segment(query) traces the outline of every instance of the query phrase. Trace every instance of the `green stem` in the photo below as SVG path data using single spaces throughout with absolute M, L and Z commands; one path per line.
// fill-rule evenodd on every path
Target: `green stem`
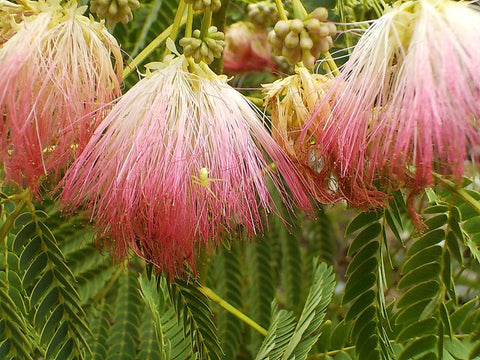
M 197 262 L 198 280 L 200 285 L 202 286 L 207 283 L 208 273 L 209 264 L 208 263 L 210 258 L 206 249 L 205 246 L 201 246 L 199 257 L 198 261 Z
M 201 23 L 201 33 L 200 37 L 201 39 L 205 39 L 206 38 L 208 34 L 208 30 L 211 25 L 212 19 L 212 12 L 210 8 L 208 8 L 204 11 L 203 16 Z
M 219 10 L 215 12 L 212 16 L 212 25 L 217 27 L 218 31 L 224 32 L 226 16 L 226 14 L 229 3 L 230 0 L 221 0 L 221 6 Z M 223 71 L 223 53 L 220 58 L 216 58 L 209 67 L 217 74 L 221 74 Z
M 454 193 L 462 200 L 478 213 L 480 214 L 480 202 L 474 198 L 464 189 L 462 189 L 456 188 L 455 184 L 451 181 L 443 178 L 440 174 L 433 173 L 433 175 L 440 183 L 446 187 L 451 191 Z
M 129 64 L 125 66 L 122 77 L 123 81 L 130 75 L 132 71 L 138 67 L 152 52 L 154 50 L 164 42 L 169 36 L 172 33 L 173 25 L 170 25 L 139 53 Z M 184 24 L 186 21 L 186 16 L 181 18 L 180 25 Z
M 281 0 L 275 0 L 275 2 L 280 19 L 281 20 L 287 21 L 288 19 L 287 14 L 283 5 L 283 4 Z
M 330 351 L 322 354 L 316 354 L 308 357 L 307 360 L 315 360 L 322 359 L 328 356 L 333 356 L 338 354 L 342 352 L 345 352 L 350 351 L 355 349 L 355 346 L 349 346 L 351 347 L 347 347 L 337 350 Z
M 264 336 L 268 335 L 267 334 L 267 330 L 262 327 L 253 320 L 241 312 L 237 309 L 221 298 L 210 289 L 204 286 L 197 287 L 201 292 L 210 299 L 232 314 L 245 323 L 250 326 Z
M 298 19 L 303 20 L 308 14 L 305 8 L 300 0 L 293 0 L 292 3 L 294 13 L 294 17 Z
M 246 98 L 254 104 L 259 107 L 263 107 L 263 100 L 259 98 L 251 96 L 246 96 Z
M 323 62 L 324 68 L 327 73 L 330 72 L 334 74 L 334 76 L 338 76 L 340 73 L 338 68 L 330 53 L 328 52 L 327 52 L 323 54 L 324 58 L 325 61 Z
M 187 7 L 187 17 L 185 29 L 185 37 L 190 38 L 188 37 L 192 37 L 193 18 L 193 8 L 191 4 L 188 4 Z
M 170 35 L 169 34 L 170 39 L 175 42 L 179 29 L 182 23 L 182 19 L 183 19 L 186 6 L 186 4 L 184 0 L 180 0 L 174 20 L 173 24 L 172 25 L 172 29 Z

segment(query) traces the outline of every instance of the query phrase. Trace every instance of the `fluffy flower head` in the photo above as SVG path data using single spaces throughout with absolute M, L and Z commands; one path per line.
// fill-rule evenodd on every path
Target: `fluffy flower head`
M 21 186 L 29 186 L 35 193 L 41 181 L 46 175 L 58 173 L 84 146 L 102 117 L 100 111 L 118 95 L 122 61 L 119 46 L 103 25 L 81 15 L 85 8 L 61 7 L 58 2 L 40 2 L 28 3 L 37 6 L 16 26 L 15 33 L 0 48 L 0 112 L 4 114 L 4 120 L 0 125 L 0 153 L 7 179 Z M 115 72 L 111 60 L 112 54 L 115 58 L 117 67 Z
M 321 127 L 315 127 L 318 136 L 317 158 L 328 164 L 335 162 L 338 176 L 346 179 L 360 192 L 370 190 L 380 183 L 383 189 L 395 189 L 405 186 L 414 192 L 432 184 L 432 170 L 459 178 L 463 172 L 464 161 L 468 159 L 468 149 L 479 144 L 478 121 L 480 117 L 480 47 L 475 44 L 480 44 L 480 14 L 478 6 L 449 0 L 417 0 L 395 5 L 373 24 L 360 39 L 347 63 L 326 98 L 333 106 L 331 114 Z
M 239 226 L 244 228 L 249 235 L 263 231 L 262 217 L 272 209 L 271 198 L 264 176 L 269 176 L 286 201 L 309 209 L 309 205 L 300 177 L 286 155 L 270 136 L 256 112 L 243 96 L 228 85 L 225 78 L 213 74 L 204 63 L 197 65 L 180 56 L 159 65 L 157 69 L 139 82 L 123 96 L 98 128 L 82 154 L 66 174 L 62 201 L 73 209 L 81 205 L 88 210 L 116 255 L 122 257 L 131 249 L 172 276 L 181 275 L 186 261 L 192 266 L 200 247 L 213 245 L 230 232 L 236 232 Z M 277 172 L 271 171 L 266 153 L 292 190 L 293 198 L 288 197 Z

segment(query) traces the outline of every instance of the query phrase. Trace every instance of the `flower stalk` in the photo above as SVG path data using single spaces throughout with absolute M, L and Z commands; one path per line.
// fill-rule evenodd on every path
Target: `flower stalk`
M 286 11 L 281 0 L 275 0 L 275 2 L 280 19 L 281 20 L 287 21 L 288 19 Z
M 168 27 L 162 32 L 139 53 L 130 63 L 125 66 L 122 76 L 123 81 L 132 73 L 134 69 L 138 68 L 143 61 L 159 46 L 169 37 L 172 32 L 173 24 Z M 181 20 L 181 24 L 184 24 L 186 20 L 186 15 Z
M 259 333 L 265 337 L 268 333 L 266 329 L 261 326 L 252 319 L 243 313 L 223 299 L 210 289 L 210 288 L 203 286 L 199 286 L 198 289 L 201 292 L 207 297 L 219 305 L 224 309 L 245 323 L 251 327 Z

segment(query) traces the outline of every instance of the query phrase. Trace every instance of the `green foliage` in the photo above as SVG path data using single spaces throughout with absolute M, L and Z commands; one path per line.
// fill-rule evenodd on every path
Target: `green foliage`
M 0 262 L 0 354 L 7 359 L 173 359 L 308 359 L 476 359 L 480 352 L 479 263 L 475 254 L 480 228 L 480 214 L 473 211 L 470 203 L 460 197 L 452 198 L 449 191 L 435 193 L 430 191 L 422 213 L 425 225 L 423 233 L 414 229 L 408 217 L 402 194 L 397 192 L 384 212 L 359 213 L 349 224 L 340 225 L 351 239 L 345 242 L 345 252 L 339 245 L 331 221 L 332 214 L 319 213 L 317 219 L 298 218 L 296 226 L 286 233 L 280 220 L 270 221 L 270 230 L 261 240 L 248 244 L 236 238 L 229 249 L 223 248 L 204 265 L 211 268 L 200 273 L 210 274 L 209 286 L 234 309 L 248 315 L 260 326 L 250 328 L 243 315 L 233 314 L 216 298 L 212 304 L 195 282 L 168 281 L 155 273 L 147 276 L 146 265 L 137 259 L 119 266 L 98 251 L 93 242 L 95 237 L 90 228 L 80 217 L 62 218 L 55 202 L 45 202 L 36 210 L 17 199 L 2 202 L 1 232 L 7 234 L 1 243 Z M 338 275 L 342 292 L 334 293 L 336 274 L 320 258 L 340 269 L 338 260 L 344 254 L 345 270 Z M 468 189 L 471 197 L 480 199 L 480 194 Z M 287 293 L 294 290 L 298 292 L 294 297 Z M 310 266 L 304 263 L 313 258 Z
M 103 302 L 100 306 L 90 313 L 89 322 L 92 335 L 88 339 L 92 352 L 91 360 L 101 360 L 106 358 L 108 349 L 107 343 L 108 339 L 108 335 L 110 327 L 111 312 L 110 307 L 107 303 Z
M 383 263 L 382 248 L 385 242 L 384 236 L 385 232 L 383 225 L 378 221 L 383 214 L 377 213 L 361 213 L 351 221 L 346 230 L 347 235 L 359 231 L 351 243 L 347 255 L 353 256 L 346 270 L 347 280 L 343 297 L 342 304 L 351 304 L 345 316 L 345 324 L 351 327 L 350 339 L 355 345 L 356 354 L 362 359 L 387 359 L 391 357 L 392 351 L 386 332 L 388 327 L 388 322 L 385 318 L 386 311 L 383 290 Z
M 217 281 L 216 286 L 218 293 L 223 299 L 236 308 L 242 308 L 244 304 L 242 293 L 242 286 L 240 250 L 240 244 L 234 243 L 231 247 L 231 252 L 222 247 L 219 252 L 216 258 L 215 268 Z M 242 322 L 236 317 L 222 308 L 219 308 L 217 314 L 218 337 L 226 359 L 235 359 L 239 349 L 242 333 Z
M 73 274 L 66 264 L 65 257 L 58 247 L 56 239 L 48 227 L 35 214 L 31 216 L 31 221 L 27 220 L 30 214 L 24 213 L 17 219 L 17 223 L 26 223 L 18 232 L 12 244 L 13 251 L 19 255 L 19 270 L 22 275 L 22 286 L 30 296 L 27 309 L 33 318 L 34 327 L 40 333 L 40 344 L 45 346 L 45 359 L 62 358 L 63 354 L 74 354 L 74 358 L 81 358 L 85 350 L 90 351 L 88 344 L 84 337 L 83 332 L 90 332 L 84 321 L 85 314 L 81 306 L 79 296 L 72 284 L 75 280 Z
M 272 359 L 290 359 L 292 358 L 302 360 L 306 359 L 309 352 L 318 339 L 320 335 L 319 331 L 324 318 L 327 306 L 330 302 L 335 285 L 335 280 L 332 268 L 315 260 L 313 278 L 307 299 L 299 319 L 296 322 L 292 313 L 284 310 L 277 310 L 275 303 L 272 310 L 273 314 L 272 316 L 273 320 L 266 337 L 255 360 Z
M 1 358 L 6 358 L 10 356 L 17 359 L 32 359 L 31 353 L 36 346 L 27 334 L 33 332 L 27 320 L 24 316 L 24 307 L 22 298 L 20 303 L 15 304 L 12 298 L 16 297 L 11 293 L 18 291 L 15 287 L 11 287 L 9 283 L 3 280 L 0 280 L 0 337 L 1 344 L 0 351 Z
M 275 295 L 275 278 L 274 267 L 272 263 L 272 243 L 279 240 L 272 237 L 276 234 L 273 232 L 268 234 L 262 239 L 251 244 L 247 250 L 246 263 L 250 265 L 247 267 L 250 282 L 248 298 L 250 303 L 247 314 L 261 326 L 267 327 L 270 322 L 270 315 L 271 303 Z M 256 353 L 263 339 L 259 334 L 251 331 L 251 338 L 250 351 L 252 354 Z
M 218 342 L 215 325 L 212 320 L 212 314 L 208 303 L 208 299 L 193 285 L 182 281 L 169 284 L 169 292 L 171 300 L 178 317 L 179 323 L 183 324 L 183 329 L 186 340 L 188 339 L 193 352 L 203 359 L 211 359 L 213 360 L 222 358 L 222 350 Z
M 288 271 L 282 271 L 283 283 L 285 287 L 285 305 L 289 308 L 297 310 L 301 302 L 302 290 L 302 266 L 298 266 L 302 264 L 300 242 L 300 238 L 288 233 L 286 229 L 282 226 L 278 226 L 278 239 L 281 243 L 282 251 L 282 267 Z
M 115 301 L 113 324 L 109 332 L 109 336 L 107 342 L 109 344 L 106 360 L 120 359 L 135 359 L 137 346 L 137 339 L 139 339 L 139 327 L 141 323 L 141 298 L 138 289 L 138 284 L 137 279 L 133 273 L 125 273 L 120 276 L 118 282 L 118 294 Z
M 332 220 L 325 210 L 321 209 L 315 213 L 315 221 L 310 221 L 306 219 L 307 226 L 306 227 L 306 232 L 303 236 L 303 240 L 307 242 L 307 246 L 305 250 L 305 256 L 301 256 L 305 259 L 305 265 L 308 270 L 308 274 L 311 274 L 313 270 L 313 259 L 317 256 L 321 261 L 333 266 L 335 262 L 335 254 L 334 231 L 332 224 Z

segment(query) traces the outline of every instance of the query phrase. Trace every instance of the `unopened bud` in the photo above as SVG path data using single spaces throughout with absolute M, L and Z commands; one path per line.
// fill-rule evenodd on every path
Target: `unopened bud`
M 302 32 L 300 42 L 300 46 L 302 49 L 307 50 L 311 49 L 313 46 L 313 42 L 306 32 Z
M 328 28 L 329 30 L 329 34 L 330 36 L 334 36 L 337 32 L 337 30 L 335 24 L 331 23 L 327 23 Z
M 329 40 L 328 42 L 327 38 L 321 38 L 316 42 L 312 48 L 311 53 L 312 51 L 313 56 L 317 57 L 321 55 L 319 54 L 325 53 L 329 50 L 331 46 Z
M 316 33 L 319 31 L 322 24 L 318 19 L 314 18 L 313 18 L 311 19 L 310 19 L 305 22 L 305 26 L 308 31 L 312 33 Z
M 307 16 L 310 18 L 315 18 L 319 20 L 321 22 L 325 22 L 328 18 L 328 11 L 326 8 L 322 7 L 319 7 L 315 9 Z
M 278 38 L 274 30 L 273 30 L 268 33 L 268 40 L 271 45 L 275 48 L 279 48 L 283 45 L 282 41 Z
M 289 29 L 290 31 L 297 34 L 300 34 L 304 28 L 304 25 L 302 21 L 298 19 L 294 19 L 290 21 Z
M 274 29 L 275 34 L 280 38 L 284 38 L 287 34 L 289 30 L 289 26 L 287 21 L 283 20 L 276 22 Z
M 284 41 L 285 47 L 290 48 L 294 48 L 298 46 L 299 42 L 299 37 L 296 33 L 292 32 L 289 32 L 286 36 Z
M 117 3 L 114 1 L 113 0 L 110 4 L 108 11 L 108 15 L 113 17 L 114 16 L 117 14 L 118 8 Z
M 306 53 L 303 58 L 302 60 L 304 65 L 307 69 L 312 70 L 314 67 L 316 63 L 316 58 L 312 55 L 310 53 Z

